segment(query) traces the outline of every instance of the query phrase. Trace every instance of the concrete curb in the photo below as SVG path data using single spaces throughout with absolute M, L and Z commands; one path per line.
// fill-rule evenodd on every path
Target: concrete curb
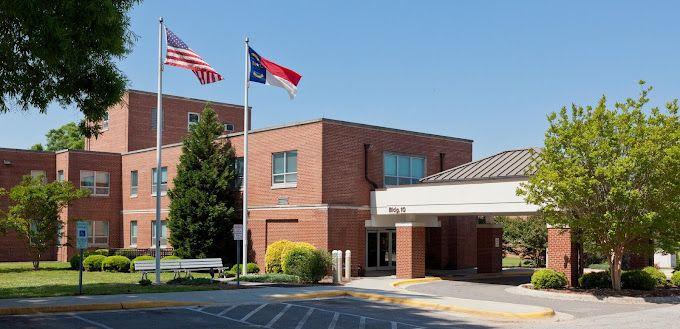
M 321 292 L 305 293 L 282 295 L 273 295 L 269 296 L 270 299 L 279 300 L 292 300 L 322 298 L 343 297 L 351 297 L 412 307 L 426 309 L 431 309 L 456 313 L 460 313 L 474 316 L 490 318 L 515 319 L 540 319 L 554 317 L 555 311 L 549 308 L 544 308 L 540 311 L 530 312 L 512 312 L 496 311 L 477 309 L 455 305 L 449 305 L 430 302 L 422 299 L 412 298 L 395 297 L 372 293 L 367 293 L 348 290 L 331 290 Z
M 135 301 L 131 302 L 104 303 L 82 304 L 58 305 L 33 306 L 19 307 L 8 307 L 0 308 L 0 315 L 21 315 L 43 313 L 55 313 L 78 312 L 92 311 L 113 310 L 123 310 L 149 308 L 176 307 L 207 305 L 207 303 L 177 302 L 176 301 Z
M 654 297 L 649 297 L 645 298 L 641 297 L 617 297 L 609 296 L 599 297 L 587 294 L 578 294 L 562 293 L 551 291 L 544 291 L 532 289 L 519 285 L 521 286 L 507 288 L 505 291 L 512 294 L 519 295 L 550 299 L 576 301 L 597 302 L 601 303 L 622 304 L 655 304 L 664 303 L 675 304 L 680 303 L 680 296 Z
M 398 280 L 391 283 L 391 286 L 396 288 L 398 287 L 407 286 L 424 283 L 432 282 L 436 281 L 440 281 L 443 279 L 439 277 L 426 277 L 424 278 L 410 279 Z

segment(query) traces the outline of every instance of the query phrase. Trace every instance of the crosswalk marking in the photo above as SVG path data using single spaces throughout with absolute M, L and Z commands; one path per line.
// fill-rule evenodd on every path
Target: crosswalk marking
M 71 314 L 72 317 L 87 323 L 97 326 L 101 328 L 108 329 L 114 329 L 101 323 L 84 318 L 75 314 Z
M 268 305 L 267 303 L 261 305 L 246 315 L 240 320 L 244 322 L 245 322 L 251 317 L 259 311 Z
M 295 329 L 301 329 L 309 318 L 313 312 L 314 310 L 313 308 L 309 308 L 308 312 L 303 317 L 298 324 Z
M 338 320 L 340 314 L 338 312 L 334 312 L 334 315 L 332 320 L 328 328 L 329 329 L 335 329 L 336 324 Z
M 239 305 L 233 305 L 223 310 L 216 315 L 221 316 L 232 310 L 238 306 Z
M 365 329 L 366 323 L 366 317 L 362 317 L 364 316 L 360 317 L 360 320 L 359 329 Z

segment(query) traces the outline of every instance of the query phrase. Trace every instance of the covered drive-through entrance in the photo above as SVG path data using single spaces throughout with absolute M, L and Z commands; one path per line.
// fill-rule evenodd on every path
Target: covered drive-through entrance
M 477 272 L 500 272 L 502 262 L 502 226 L 492 221 L 495 216 L 521 216 L 534 214 L 539 207 L 526 203 L 515 191 L 528 177 L 527 169 L 537 155 L 530 148 L 505 152 L 477 161 L 468 163 L 425 178 L 419 184 L 389 187 L 371 192 L 371 219 L 366 221 L 367 240 L 367 270 L 396 268 L 397 278 L 416 278 L 425 276 L 425 268 L 477 268 Z

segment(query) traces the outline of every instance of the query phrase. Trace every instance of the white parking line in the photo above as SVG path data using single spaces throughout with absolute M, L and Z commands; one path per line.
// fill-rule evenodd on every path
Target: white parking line
M 303 317 L 298 324 L 295 329 L 301 329 L 309 318 L 313 312 L 314 310 L 313 308 L 309 308 L 308 312 Z
M 293 306 L 289 304 L 285 306 L 281 312 L 280 312 L 274 317 L 264 326 L 270 328 L 271 328 L 271 326 L 285 314 L 285 312 L 289 310 L 289 309 Z
M 359 328 L 361 329 L 365 329 L 366 323 L 366 317 L 362 316 L 360 317 L 360 321 Z
M 114 329 L 101 323 L 84 318 L 75 314 L 70 314 L 70 316 L 74 318 L 90 324 L 93 325 L 97 326 L 101 328 L 108 329 Z
M 334 312 L 334 315 L 332 320 L 328 328 L 329 329 L 335 329 L 336 324 L 338 320 L 340 314 L 338 312 Z
M 262 327 L 259 325 L 258 325 L 251 323 L 241 321 L 238 319 L 231 318 L 226 316 L 223 316 L 199 310 L 188 308 L 185 309 L 190 310 L 199 313 L 216 317 L 232 321 L 244 324 L 246 325 Z
M 339 315 L 344 315 L 357 318 L 362 318 L 369 319 L 377 321 L 386 322 L 392 322 L 403 325 L 411 327 L 415 329 L 424 329 L 423 327 L 419 327 L 416 325 L 408 323 L 391 321 L 383 319 L 364 316 L 359 315 L 351 313 L 341 312 L 337 312 L 326 309 L 309 306 L 301 304 L 293 304 L 283 303 L 281 304 L 291 305 L 317 310 L 324 312 L 334 312 Z M 329 329 L 333 329 L 330 327 L 329 325 Z
M 262 309 L 268 305 L 268 304 L 265 303 L 256 308 L 252 311 L 246 315 L 240 320 L 244 322 L 246 321 L 255 314 Z
M 393 321 L 391 321 L 391 329 L 397 329 L 397 323 Z
M 218 313 L 216 314 L 219 316 L 223 316 L 223 315 L 237 307 L 239 305 L 233 305 L 225 309 Z

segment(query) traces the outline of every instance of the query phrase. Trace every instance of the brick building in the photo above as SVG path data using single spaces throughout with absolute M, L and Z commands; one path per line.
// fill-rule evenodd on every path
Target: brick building
M 321 249 L 351 249 L 355 268 L 395 270 L 397 261 L 397 231 L 401 229 L 393 225 L 383 227 L 371 225 L 371 191 L 385 187 L 417 183 L 421 178 L 472 161 L 472 140 L 463 139 L 327 119 L 317 119 L 250 131 L 249 199 L 250 257 L 263 268 L 266 246 L 280 239 L 309 242 Z M 76 201 L 61 215 L 65 225 L 65 241 L 74 236 L 76 219 L 89 221 L 93 248 L 153 248 L 152 239 L 155 235 L 152 225 L 155 215 L 154 176 L 155 164 L 156 94 L 130 90 L 117 105 L 109 109 L 101 136 L 86 141 L 86 150 L 78 151 L 41 152 L 0 148 L 0 187 L 8 189 L 17 184 L 23 175 L 44 174 L 48 180 L 63 179 L 92 192 L 90 197 Z M 181 150 L 181 142 L 192 123 L 197 122 L 206 103 L 211 105 L 226 128 L 222 138 L 230 141 L 238 157 L 242 157 L 243 106 L 164 95 L 162 188 L 171 188 Z M 428 239 L 427 250 L 423 245 L 417 257 L 433 268 L 463 268 L 476 266 L 477 219 L 469 217 L 441 217 L 441 225 L 419 229 L 415 233 Z M 0 237 L 0 261 L 26 260 L 29 254 L 12 234 Z M 49 258 L 66 261 L 76 251 L 70 247 L 55 247 Z M 169 200 L 162 194 L 162 217 L 167 217 Z M 162 245 L 167 247 L 168 230 L 165 221 L 161 233 Z M 8 200 L 2 199 L 0 205 L 5 208 Z

